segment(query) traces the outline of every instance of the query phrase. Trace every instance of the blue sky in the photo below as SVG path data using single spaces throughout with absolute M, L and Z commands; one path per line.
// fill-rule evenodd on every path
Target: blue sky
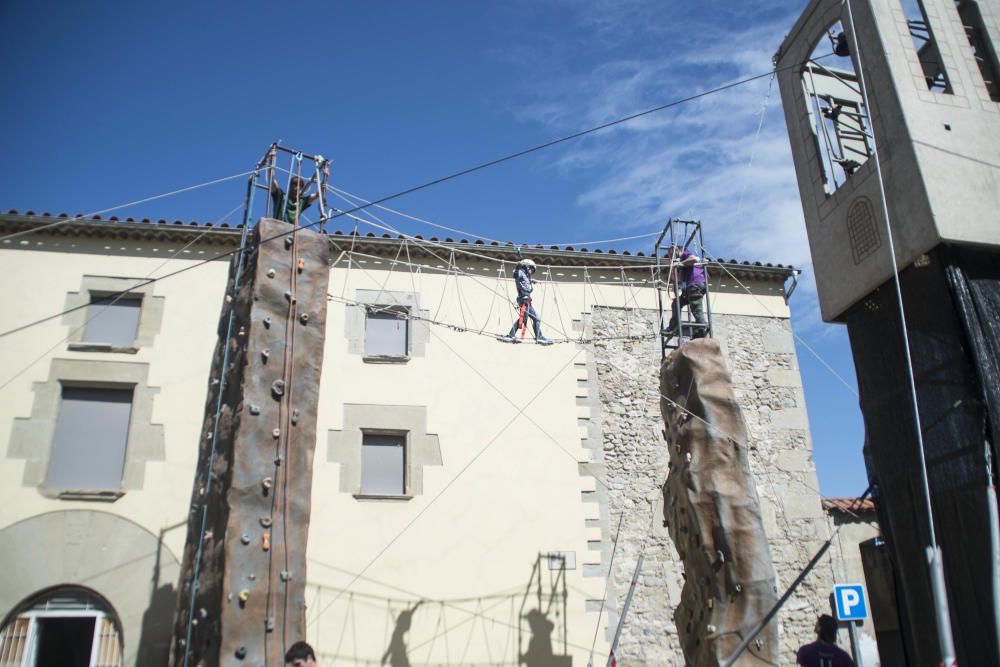
M 229 3 L 32 2 L 8 0 L 0 5 L 3 162 L 0 166 L 0 209 L 86 213 L 246 171 L 273 140 L 334 159 L 331 184 L 371 200 L 475 164 L 771 69 L 771 57 L 805 5 L 804 0 L 663 2 L 630 0 L 466 2 L 300 3 Z M 669 216 L 700 217 L 709 255 L 793 264 L 804 269 L 803 282 L 792 299 L 794 331 L 853 387 L 854 375 L 845 329 L 820 322 L 798 195 L 777 87 L 765 78 L 395 200 L 392 208 L 485 237 L 531 243 L 573 243 L 658 231 Z M 862 458 L 863 428 L 855 394 L 800 345 L 799 350 L 822 493 L 852 497 L 866 488 Z M 216 220 L 242 203 L 245 180 L 236 180 L 122 210 L 117 215 L 192 220 Z M 393 217 L 392 224 L 409 233 L 440 233 L 413 221 Z M 613 244 L 619 249 L 650 251 L 651 239 Z

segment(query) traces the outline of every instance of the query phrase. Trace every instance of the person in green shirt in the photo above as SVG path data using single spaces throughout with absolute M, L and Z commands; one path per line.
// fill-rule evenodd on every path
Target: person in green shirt
M 319 188 L 324 187 L 329 177 L 329 161 L 323 163 L 322 172 L 322 182 L 316 192 L 309 195 L 305 195 L 314 180 L 306 181 L 298 176 L 292 176 L 289 185 L 289 192 L 287 198 L 284 192 L 277 183 L 277 179 L 272 178 L 271 189 L 271 194 L 273 198 L 273 208 L 272 217 L 290 224 L 297 224 L 305 210 L 309 208 L 320 196 Z M 272 164 L 275 151 L 272 147 Z

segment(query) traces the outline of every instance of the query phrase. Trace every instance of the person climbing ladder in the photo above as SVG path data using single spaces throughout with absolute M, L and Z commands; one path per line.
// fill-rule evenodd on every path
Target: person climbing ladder
M 543 336 L 541 329 L 541 320 L 532 305 L 531 294 L 533 290 L 533 281 L 530 276 L 536 271 L 536 265 L 532 259 L 520 259 L 513 272 L 513 276 L 518 292 L 517 303 L 519 310 L 519 315 L 508 334 L 499 340 L 516 344 L 522 342 L 515 336 L 520 328 L 522 339 L 527 325 L 527 319 L 531 319 L 535 338 L 537 343 L 543 345 L 552 345 L 552 341 Z

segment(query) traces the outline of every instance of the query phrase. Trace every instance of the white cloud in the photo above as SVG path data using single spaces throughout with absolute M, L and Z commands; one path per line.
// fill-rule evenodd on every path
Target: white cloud
M 623 230 L 647 229 L 671 217 L 694 215 L 704 222 L 706 246 L 717 256 L 793 264 L 807 271 L 797 297 L 814 299 L 815 288 L 810 277 L 810 258 L 777 84 L 765 77 L 744 85 L 708 95 L 591 135 L 552 154 L 551 166 L 572 179 L 585 172 L 590 184 L 576 199 L 581 210 L 593 213 L 592 226 L 606 225 L 610 221 Z M 708 0 L 700 11 L 685 3 L 684 11 L 674 10 L 673 23 L 661 17 L 663 4 L 635 1 L 570 4 L 582 32 L 593 39 L 596 64 L 575 66 L 565 54 L 534 60 L 532 81 L 515 113 L 523 120 L 543 125 L 554 134 L 577 131 L 771 70 L 771 58 L 787 29 L 793 24 L 799 8 L 768 14 L 763 3 L 724 3 L 725 12 L 712 11 L 718 3 Z M 755 139 L 769 85 L 770 93 L 759 139 Z

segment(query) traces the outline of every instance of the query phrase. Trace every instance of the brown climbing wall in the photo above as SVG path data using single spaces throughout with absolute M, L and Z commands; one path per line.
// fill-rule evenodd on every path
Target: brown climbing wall
M 745 425 L 718 342 L 709 338 L 689 342 L 671 354 L 660 368 L 661 407 L 669 449 L 669 474 L 663 487 L 665 524 L 685 568 L 685 581 L 674 619 L 687 664 L 699 667 L 723 665 L 744 637 L 777 601 L 774 569 L 763 524 L 756 489 L 748 467 Z M 772 620 L 735 665 L 777 665 L 779 654 L 777 622 Z
M 171 665 L 201 665 L 282 665 L 285 647 L 304 636 L 305 553 L 309 522 L 317 401 L 324 346 L 330 246 L 324 236 L 305 230 L 294 233 L 291 225 L 262 218 L 244 260 L 240 284 L 233 299 L 237 257 L 232 264 L 210 379 L 171 649 Z M 189 612 L 196 568 L 198 572 L 192 616 Z M 220 387 L 222 409 L 216 426 Z

